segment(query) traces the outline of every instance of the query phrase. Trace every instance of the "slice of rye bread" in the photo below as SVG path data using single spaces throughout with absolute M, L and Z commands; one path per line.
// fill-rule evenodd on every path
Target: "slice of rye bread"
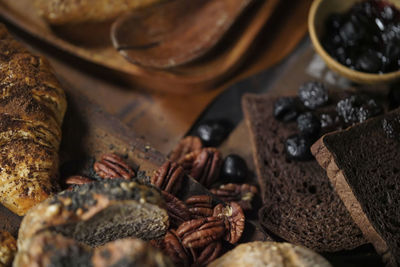
M 289 136 L 298 132 L 296 122 L 285 123 L 276 120 L 272 114 L 274 103 L 278 97 L 267 95 L 245 95 L 242 100 L 242 104 L 246 122 L 248 126 L 253 147 L 253 155 L 264 204 L 259 212 L 260 222 L 265 228 L 282 238 L 294 244 L 299 244 L 320 252 L 332 252 L 352 249 L 366 243 L 361 231 L 353 221 L 349 213 L 337 194 L 332 187 L 324 171 L 315 160 L 305 161 L 291 161 L 287 159 L 284 146 L 285 139 Z M 329 96 L 334 104 L 339 96 L 333 94 Z M 323 110 L 331 110 L 335 107 L 330 105 Z
M 327 174 L 336 190 L 354 219 L 368 240 L 373 244 L 377 251 L 389 265 L 400 266 L 400 146 L 400 108 L 390 113 L 367 121 L 342 131 L 332 132 L 320 138 L 312 147 L 312 152 L 322 167 L 326 170 Z M 393 129 L 392 136 L 384 131 L 383 124 L 388 128 Z

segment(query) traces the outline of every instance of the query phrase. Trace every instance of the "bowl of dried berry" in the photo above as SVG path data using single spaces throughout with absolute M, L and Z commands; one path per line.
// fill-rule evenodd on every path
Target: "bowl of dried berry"
M 308 23 L 310 36 L 315 49 L 325 62 L 329 68 L 351 80 L 360 83 L 372 84 L 392 82 L 400 78 L 400 0 L 315 0 L 311 6 Z

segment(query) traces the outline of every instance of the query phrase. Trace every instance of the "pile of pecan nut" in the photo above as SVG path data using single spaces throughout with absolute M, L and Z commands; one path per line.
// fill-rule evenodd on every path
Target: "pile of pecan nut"
M 178 266 L 204 266 L 220 256 L 223 252 L 223 242 L 234 244 L 238 242 L 244 230 L 245 224 L 245 216 L 243 210 L 250 210 L 252 201 L 257 193 L 257 187 L 247 184 L 224 184 L 213 187 L 218 180 L 223 159 L 221 153 L 215 148 L 203 148 L 199 137 L 188 136 L 182 140 L 171 153 L 168 160 L 155 172 L 150 181 L 153 185 L 160 189 L 165 201 L 170 220 L 170 228 L 163 240 L 152 240 L 151 244 L 166 253 Z M 120 157 L 114 154 L 104 154 L 98 161 L 94 163 L 93 168 L 98 176 L 105 179 L 121 178 L 132 179 L 136 175 L 133 169 Z M 182 201 L 176 197 L 186 173 L 195 179 L 226 204 L 214 204 L 211 195 L 196 195 Z M 81 176 L 71 176 L 64 181 L 68 185 L 79 185 L 89 183 L 94 180 Z
M 246 184 L 227 184 L 212 188 L 218 181 L 223 160 L 221 153 L 215 148 L 203 147 L 199 137 L 189 136 L 182 140 L 170 154 L 169 158 L 151 178 L 151 183 L 161 190 L 165 200 L 171 224 L 169 231 L 163 240 L 155 240 L 151 243 L 168 254 L 175 263 L 181 266 L 204 266 L 220 256 L 223 251 L 222 241 L 234 244 L 238 242 L 244 230 L 245 224 L 245 216 L 243 210 L 251 209 L 251 203 L 257 191 L 257 187 Z M 175 196 L 180 189 L 181 183 L 187 173 L 220 199 L 227 204 L 214 204 L 211 195 L 196 195 L 182 201 Z

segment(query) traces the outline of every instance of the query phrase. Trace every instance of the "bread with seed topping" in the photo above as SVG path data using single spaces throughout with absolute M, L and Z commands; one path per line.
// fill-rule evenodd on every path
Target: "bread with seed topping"
M 156 239 L 164 236 L 169 226 L 169 220 L 166 210 L 162 208 L 164 204 L 162 197 L 156 189 L 139 183 L 135 181 L 128 181 L 120 179 L 108 179 L 104 181 L 77 186 L 73 190 L 62 192 L 37 205 L 28 212 L 22 221 L 18 237 L 18 245 L 19 251 L 27 251 L 29 240 L 42 231 L 52 231 L 74 239 L 90 246 L 95 247 L 117 239 L 129 237 L 135 237 L 147 240 Z
M 24 215 L 28 209 L 49 197 L 57 188 L 58 166 L 58 151 L 61 140 L 61 127 L 66 108 L 66 97 L 48 62 L 43 58 L 30 53 L 9 34 L 5 26 L 0 23 L 0 142 L 0 202 L 6 207 L 20 216 Z

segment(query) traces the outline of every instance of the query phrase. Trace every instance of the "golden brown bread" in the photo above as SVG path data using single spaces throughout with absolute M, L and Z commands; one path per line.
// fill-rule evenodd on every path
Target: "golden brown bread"
M 9 233 L 5 231 L 0 230 L 0 266 L 3 267 L 11 266 L 11 264 L 13 260 L 17 250 L 17 246 L 16 241 L 13 236 Z
M 58 170 L 58 150 L 61 140 L 61 127 L 66 108 L 66 100 L 65 95 L 49 64 L 44 58 L 33 55 L 11 37 L 4 25 L 0 24 L 0 131 L 0 202 L 6 207 L 18 215 L 24 215 L 29 208 L 47 198 L 55 190 Z
M 115 18 L 125 12 L 148 6 L 155 3 L 163 1 L 161 0 L 77 0 L 35 0 L 35 4 L 38 9 L 40 14 L 45 20 L 54 25 L 75 24 L 86 22 L 100 22 Z
M 251 242 L 249 243 L 241 244 L 235 248 L 209 264 L 208 267 L 261 267 L 265 266 L 278 267 L 295 267 L 299 266 L 304 267 L 330 267 L 331 265 L 324 258 L 308 248 L 287 243 L 267 242 Z

